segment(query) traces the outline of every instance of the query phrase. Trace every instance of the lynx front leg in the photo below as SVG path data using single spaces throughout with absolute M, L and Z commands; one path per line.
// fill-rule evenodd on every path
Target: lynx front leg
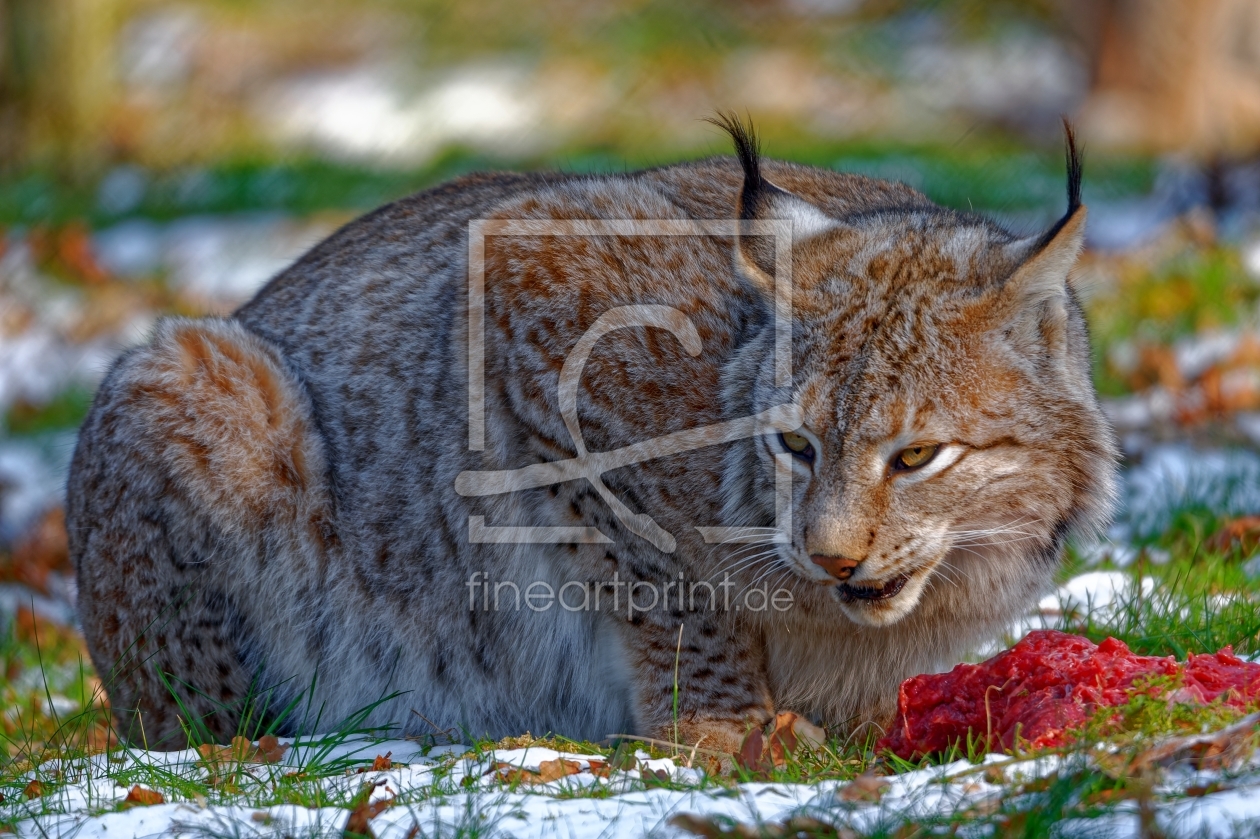
M 626 625 L 630 637 L 626 640 L 633 670 L 635 719 L 640 731 L 650 736 L 728 753 L 737 752 L 745 735 L 753 728 L 763 726 L 775 716 L 766 677 L 762 644 L 752 633 L 741 632 L 721 615 L 691 613 L 635 614 Z

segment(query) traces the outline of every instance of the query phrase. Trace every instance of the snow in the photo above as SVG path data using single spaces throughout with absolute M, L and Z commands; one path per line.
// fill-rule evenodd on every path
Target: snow
M 259 98 L 258 117 L 282 142 L 312 146 L 332 156 L 377 162 L 416 164 L 430 159 L 444 147 L 457 142 L 492 150 L 518 146 L 529 133 L 541 131 L 539 102 L 528 77 L 518 67 L 494 65 L 473 65 L 452 69 L 420 92 L 393 67 L 366 66 L 344 71 L 315 73 L 282 82 Z
M 1212 509 L 1222 516 L 1238 516 L 1251 514 L 1260 509 L 1260 455 L 1244 449 L 1200 451 L 1179 443 L 1151 447 L 1146 453 L 1142 463 L 1126 471 L 1125 509 L 1120 518 L 1134 538 L 1144 538 L 1163 532 L 1181 509 Z
M 122 278 L 145 277 L 164 270 L 169 273 L 171 285 L 210 307 L 227 310 L 250 298 L 263 284 L 332 231 L 324 224 L 300 222 L 279 213 L 249 213 L 227 216 L 192 216 L 164 225 L 141 219 L 126 220 L 93 235 L 93 249 L 104 269 Z
M 673 788 L 644 787 L 636 770 L 614 771 L 607 780 L 584 772 L 542 785 L 505 787 L 491 771 L 499 762 L 536 770 L 542 762 L 564 757 L 589 768 L 590 757 L 536 747 L 471 754 L 452 746 L 424 753 L 414 742 L 355 739 L 339 744 L 333 752 L 367 761 L 387 751 L 408 763 L 385 770 L 329 777 L 321 782 L 332 798 L 373 786 L 371 801 L 399 799 L 369 823 L 377 837 L 407 837 L 417 825 L 421 835 L 443 834 L 476 825 L 486 833 L 525 837 L 602 835 L 611 838 L 688 835 L 668 823 L 674 815 L 722 816 L 744 824 L 775 823 L 801 814 L 866 834 L 911 820 L 946 818 L 994 803 L 1007 792 L 1007 784 L 1083 767 L 1089 755 L 1019 760 L 990 754 L 978 766 L 962 761 L 881 778 L 889 784 L 878 801 L 848 801 L 837 795 L 842 783 L 828 780 L 810 784 L 746 783 L 730 788 L 706 783 L 701 771 L 682 768 L 669 759 L 644 761 L 648 769 L 665 769 L 676 778 Z M 114 783 L 108 775 L 147 766 L 186 777 L 202 771 L 193 750 L 167 753 L 132 751 L 121 761 L 97 755 L 77 777 L 70 764 L 58 767 L 74 780 L 24 804 L 30 815 L 16 825 L 18 837 L 113 837 L 220 835 L 255 836 L 300 835 L 338 836 L 345 827 L 349 809 L 286 805 L 210 804 L 197 798 L 104 813 L 127 796 L 128 787 Z M 1176 798 L 1158 804 L 1157 819 L 1169 836 L 1226 836 L 1244 820 L 1260 820 L 1260 771 L 1253 765 L 1246 774 L 1224 780 L 1218 772 L 1173 772 L 1172 777 L 1183 786 L 1225 781 L 1226 789 L 1193 799 Z M 263 782 L 302 765 L 303 749 L 296 747 L 276 766 L 248 764 L 248 772 Z M 1117 836 L 1139 836 L 1135 814 L 1120 811 L 1088 825 L 1113 827 Z
M 9 543 L 19 537 L 36 517 L 47 509 L 53 500 L 64 495 L 65 478 L 75 438 L 74 431 L 35 438 L 11 440 L 0 439 L 0 543 Z
M 1051 616 L 1066 616 L 1074 614 L 1088 614 L 1101 623 L 1113 620 L 1120 611 L 1137 596 L 1150 598 L 1155 588 L 1155 580 L 1150 577 L 1141 578 L 1140 589 L 1135 590 L 1134 579 L 1127 573 L 1120 571 L 1096 571 L 1079 575 L 1069 580 L 1054 593 L 1042 599 L 1039 604 L 1041 614 Z

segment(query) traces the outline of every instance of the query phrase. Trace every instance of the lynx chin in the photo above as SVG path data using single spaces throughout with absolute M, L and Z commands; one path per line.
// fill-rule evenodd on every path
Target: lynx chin
M 905 185 L 761 158 L 752 127 L 723 116 L 737 154 L 619 175 L 479 173 L 379 208 L 324 240 L 228 318 L 163 319 L 148 342 L 123 354 L 104 381 L 79 436 L 68 487 L 68 524 L 83 628 L 122 732 L 152 745 L 183 740 L 183 723 L 225 740 L 243 719 L 274 718 L 305 691 L 326 726 L 382 698 L 368 722 L 424 735 L 437 726 L 495 738 L 529 731 L 595 739 L 623 731 L 734 751 L 747 731 L 788 710 L 838 732 L 891 719 L 899 681 L 940 666 L 1001 631 L 1048 587 L 1069 535 L 1105 526 L 1115 497 L 1116 445 L 1091 384 L 1087 328 L 1069 275 L 1083 243 L 1080 160 L 1068 131 L 1068 212 L 1046 232 L 1023 238 L 982 217 L 941 208 Z M 618 582 L 665 593 L 652 608 L 468 608 L 496 592 L 470 587 L 470 579 L 522 592 L 541 583 L 573 604 Z M 723 581 L 734 605 L 750 590 L 777 592 L 790 609 L 709 608 Z M 605 221 L 695 226 L 694 234 L 590 233 Z M 538 475 L 560 476 L 501 492 L 469 490 L 481 474 Z M 587 456 L 635 451 L 590 480 L 563 471 Z M 596 322 L 623 306 L 658 318 L 599 333 Z M 703 593 L 698 602 L 669 593 L 681 581 Z M 705 539 L 714 527 L 741 528 L 739 538 Z M 698 429 L 727 429 L 726 438 L 696 442 Z M 548 539 L 499 538 L 526 526 Z M 302 725 L 295 713 L 281 719 L 279 734 Z M 470 397 L 481 417 L 470 439 Z M 510 235 L 494 222 L 528 223 Z

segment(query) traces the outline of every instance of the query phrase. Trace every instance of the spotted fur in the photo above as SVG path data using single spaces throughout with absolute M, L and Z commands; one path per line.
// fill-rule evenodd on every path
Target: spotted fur
M 370 720 L 414 735 L 455 728 L 471 736 L 551 731 L 586 739 L 626 730 L 732 750 L 748 728 L 787 708 L 839 729 L 890 717 L 899 680 L 936 667 L 1001 630 L 1048 585 L 1068 534 L 1105 523 L 1113 494 L 1116 446 L 1091 389 L 1086 325 L 1067 275 L 1079 249 L 1085 211 L 1077 199 L 1049 234 L 1022 239 L 990 221 L 940 208 L 903 185 L 760 158 L 751 129 L 726 119 L 740 154 L 618 176 L 477 174 L 376 210 L 322 242 L 227 320 L 165 320 L 149 343 L 124 355 L 106 379 L 80 436 L 69 484 L 69 525 L 84 629 L 120 720 L 153 742 L 178 738 L 181 713 L 205 714 L 214 733 L 231 735 L 251 691 L 271 697 L 270 713 L 309 688 L 327 723 L 383 698 Z M 605 475 L 606 486 L 633 511 L 649 514 L 678 541 L 668 554 L 626 529 L 584 480 L 480 499 L 453 491 L 464 470 L 511 469 L 576 454 L 556 401 L 560 369 L 579 338 L 610 307 L 647 303 L 676 307 L 693 321 L 703 349 L 692 357 L 670 333 L 644 327 L 613 332 L 595 345 L 581 382 L 577 407 L 587 448 L 597 452 L 795 402 L 816 460 L 795 458 L 790 542 L 705 545 L 696 526 L 773 526 L 777 432 L 620 468 Z M 773 242 L 757 236 L 493 236 L 485 241 L 486 450 L 468 450 L 467 389 L 469 220 L 480 219 L 733 219 L 793 221 L 792 384 L 774 383 Z M 766 583 L 793 596 L 787 611 L 711 611 L 702 597 L 629 615 L 607 609 L 613 582 L 719 581 L 729 573 L 737 593 Z M 598 526 L 612 544 L 527 545 L 471 543 L 470 515 L 493 525 Z M 485 610 L 474 574 L 507 592 L 540 581 L 603 601 L 603 609 Z M 936 458 L 915 472 L 891 468 L 898 451 L 914 443 L 940 443 Z M 842 585 L 810 557 L 852 559 L 857 567 Z M 904 576 L 902 593 L 881 600 L 859 595 Z M 1073 149 L 1070 195 L 1079 196 L 1079 160 Z

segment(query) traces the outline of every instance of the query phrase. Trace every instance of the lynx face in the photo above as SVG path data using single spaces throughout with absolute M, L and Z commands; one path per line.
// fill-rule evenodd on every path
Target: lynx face
M 760 440 L 761 469 L 772 470 L 775 455 L 790 455 L 794 474 L 791 542 L 777 545 L 780 562 L 808 580 L 833 588 L 844 615 L 861 625 L 886 626 L 906 617 L 927 596 L 945 597 L 959 618 L 981 617 L 1022 601 L 1050 574 L 1067 532 L 1105 520 L 1111 504 L 1115 452 L 1089 383 L 1089 355 L 1084 320 L 1066 276 L 1081 246 L 1085 209 L 1076 205 L 1050 235 L 1020 240 L 995 225 L 942 211 L 838 220 L 825 219 L 788 193 L 772 188 L 760 209 L 777 217 L 808 219 L 806 239 L 793 247 L 794 387 L 790 394 L 764 389 L 758 408 L 789 400 L 802 407 L 804 422 L 795 432 L 768 431 Z M 742 267 L 755 277 L 766 260 L 747 247 Z

